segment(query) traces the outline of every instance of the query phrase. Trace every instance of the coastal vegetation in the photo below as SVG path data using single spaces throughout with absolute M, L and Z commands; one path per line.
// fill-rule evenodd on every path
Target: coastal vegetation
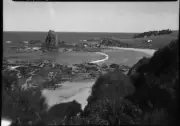
M 140 125 L 173 125 L 178 122 L 177 118 L 179 81 L 179 38 L 170 36 L 170 39 L 177 38 L 165 43 L 165 44 L 160 41 L 160 45 L 153 41 L 153 48 L 158 49 L 152 56 L 148 56 L 143 53 L 135 54 L 135 52 L 117 51 L 112 52 L 112 49 L 108 49 L 109 46 L 130 47 L 138 47 L 141 42 L 134 43 L 135 40 L 126 42 L 122 39 L 102 37 L 99 39 L 86 39 L 87 42 L 71 44 L 67 42 L 63 42 L 56 37 L 57 32 L 50 30 L 44 40 L 34 41 L 36 40 L 29 41 L 29 43 L 23 42 L 16 44 L 16 48 L 9 44 L 5 43 L 4 47 L 11 48 L 10 51 L 4 50 L 3 58 L 2 85 L 3 89 L 2 104 L 2 117 L 12 119 L 12 125 L 58 125 L 67 124 L 98 125 L 120 125 L 124 124 L 129 125 L 133 124 Z M 82 105 L 75 100 L 69 102 L 59 103 L 51 107 L 48 106 L 46 99 L 42 94 L 42 90 L 47 89 L 51 89 L 55 91 L 58 88 L 62 88 L 64 82 L 70 82 L 81 81 L 84 80 L 91 80 L 95 81 L 91 89 L 91 93 L 87 100 L 87 104 L 83 110 Z M 89 59 L 94 52 L 102 52 L 106 53 L 112 58 L 112 62 L 108 61 L 100 64 L 89 63 L 91 60 L 83 61 L 83 55 L 87 55 Z M 97 60 L 103 59 L 105 57 L 92 58 L 92 60 Z M 122 59 L 129 57 L 127 62 L 122 62 Z M 65 58 L 71 55 L 75 58 Z M 60 64 L 66 61 L 71 63 Z M 74 57 L 79 54 L 81 58 Z M 96 43 L 91 44 L 92 41 L 96 41 Z M 142 43 L 141 47 L 146 48 Z M 160 37 L 158 35 L 152 37 Z M 37 49 L 32 47 L 40 47 Z M 134 54 L 132 58 L 129 56 Z M 173 34 L 168 32 L 168 35 Z

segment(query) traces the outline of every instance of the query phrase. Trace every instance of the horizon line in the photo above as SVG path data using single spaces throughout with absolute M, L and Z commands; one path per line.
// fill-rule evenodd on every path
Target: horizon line
M 151 31 L 161 31 L 159 30 L 151 30 L 140 32 L 108 32 L 96 31 L 92 32 L 94 31 L 58 31 L 50 29 L 50 30 L 44 31 L 46 30 L 40 31 L 17 31 L 11 30 L 13 31 L 9 30 L 3 30 L 3 32 L 47 32 L 51 30 L 57 32 L 61 32 L 72 33 L 84 33 L 82 32 L 91 33 L 141 33 Z M 174 31 L 179 31 L 179 29 L 170 29 L 168 30 Z M 162 30 L 166 30 L 168 29 L 160 29 Z
M 15 30 L 9 31 L 2 31 L 5 32 L 47 32 L 51 30 L 53 31 L 58 32 L 63 32 L 72 33 L 70 32 L 75 33 L 84 33 L 82 32 L 91 33 L 142 33 L 140 32 L 108 32 L 94 31 L 95 32 L 91 31 L 58 31 L 50 29 L 50 30 L 44 31 L 13 31 Z

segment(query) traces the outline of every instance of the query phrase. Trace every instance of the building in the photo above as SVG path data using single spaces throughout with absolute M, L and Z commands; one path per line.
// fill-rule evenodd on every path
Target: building
M 30 42 L 26 41 L 23 41 L 24 44 L 28 44 Z
M 32 47 L 32 50 L 37 51 L 41 49 L 41 47 Z
M 12 41 L 6 41 L 5 43 L 10 44 L 8 43 L 12 43 Z
M 153 41 L 151 40 L 147 40 L 148 43 L 151 43 Z

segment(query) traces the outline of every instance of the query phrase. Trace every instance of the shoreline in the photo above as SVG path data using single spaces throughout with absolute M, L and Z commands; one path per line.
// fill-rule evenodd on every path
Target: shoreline
M 157 51 L 154 49 L 147 49 L 133 48 L 129 48 L 115 47 L 106 47 L 109 49 L 125 50 L 129 51 L 133 51 L 142 52 L 147 54 L 151 56 Z M 90 63 L 98 63 L 103 62 L 109 59 L 109 57 L 106 53 L 100 52 L 95 52 L 98 54 L 105 56 L 105 58 L 100 60 L 91 61 Z
M 115 47 L 108 47 L 106 48 L 113 49 L 123 50 L 136 51 L 145 53 L 149 55 L 153 55 L 156 51 L 155 49 L 148 49 L 134 48 L 129 48 Z
M 84 109 L 87 104 L 87 99 L 91 94 L 91 89 L 95 82 L 94 80 L 94 83 L 91 79 L 90 85 L 88 84 L 89 85 L 87 88 L 87 84 L 84 82 L 85 83 L 81 86 L 86 85 L 85 87 L 80 87 L 85 89 L 81 90 L 79 90 L 71 95 L 69 98 L 60 100 L 56 100 L 59 102 L 55 104 L 59 104 L 72 101 L 75 100 L 82 105 L 81 106 L 82 110 L 84 110 Z M 110 47 L 108 48 L 112 49 L 125 50 L 134 51 L 143 52 L 149 55 L 153 55 L 156 50 L 144 49 L 128 48 L 111 47 Z M 105 61 L 109 59 L 109 56 L 106 54 L 101 52 L 97 52 L 95 53 L 100 54 L 106 56 L 105 58 L 100 60 L 92 61 L 89 63 L 100 63 Z M 48 101 L 47 95 L 43 94 L 42 94 L 46 99 L 47 100 L 46 104 L 48 105 L 49 104 Z M 66 82 L 63 84 L 61 84 L 65 86 L 65 83 L 71 83 L 71 85 L 75 85 L 72 83 L 78 83 L 76 82 Z M 58 94 L 61 92 L 59 92 L 60 90 L 56 90 L 56 91 L 54 89 L 53 93 L 54 91 L 59 93 L 56 94 Z M 50 108 L 54 105 L 52 104 L 48 107 Z M 60 96 L 55 96 L 58 97 Z M 78 86 L 77 84 L 76 86 Z
M 100 52 L 96 52 L 96 54 L 99 54 L 105 56 L 105 58 L 100 60 L 91 61 L 90 63 L 97 63 L 105 61 L 109 59 L 109 56 L 107 54 Z

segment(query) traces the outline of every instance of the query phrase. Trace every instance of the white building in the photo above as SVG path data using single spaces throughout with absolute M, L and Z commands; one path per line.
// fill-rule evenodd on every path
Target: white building
M 151 43 L 153 41 L 151 40 L 147 40 L 148 43 Z
M 32 50 L 38 51 L 40 48 L 41 47 L 33 47 Z
M 152 40 L 143 40 L 144 43 L 150 43 L 148 44 L 152 43 Z
M 23 41 L 23 43 L 28 44 L 30 42 L 26 41 Z
M 8 43 L 12 43 L 12 41 L 6 41 L 5 43 L 10 44 Z

